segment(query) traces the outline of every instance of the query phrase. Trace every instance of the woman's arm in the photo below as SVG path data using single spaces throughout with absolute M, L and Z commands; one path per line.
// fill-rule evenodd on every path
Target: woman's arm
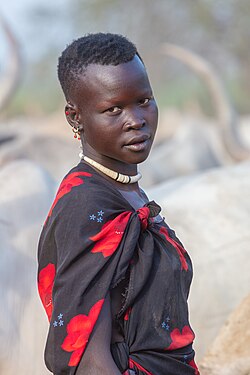
M 110 351 L 111 337 L 111 328 L 112 326 L 111 315 L 110 296 L 108 295 L 105 300 L 101 312 L 97 321 L 86 349 L 77 369 L 76 374 L 77 375 L 121 375 L 121 373 L 117 367 L 114 361 Z

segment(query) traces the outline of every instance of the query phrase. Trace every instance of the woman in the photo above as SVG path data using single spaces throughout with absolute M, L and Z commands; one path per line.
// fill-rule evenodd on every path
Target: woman
M 90 34 L 75 41 L 66 48 L 59 59 L 58 76 L 67 101 L 65 115 L 75 135 L 81 142 L 83 150 L 80 163 L 70 171 L 62 181 L 44 226 L 39 243 L 39 270 L 38 281 L 40 297 L 48 315 L 50 325 L 45 353 L 46 366 L 55 374 L 101 375 L 135 374 L 146 375 L 179 375 L 198 374 L 192 347 L 194 335 L 188 321 L 187 299 L 192 276 L 192 266 L 189 256 L 173 232 L 159 215 L 160 207 L 154 202 L 150 202 L 137 183 L 141 176 L 136 167 L 148 157 L 157 127 L 158 112 L 144 64 L 134 45 L 120 34 Z

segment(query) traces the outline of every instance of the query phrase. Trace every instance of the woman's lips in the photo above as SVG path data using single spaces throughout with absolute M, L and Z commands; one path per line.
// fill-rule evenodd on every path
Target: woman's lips
M 147 148 L 149 143 L 149 139 L 146 139 L 146 140 L 136 143 L 129 144 L 125 145 L 126 148 L 131 150 L 134 151 L 143 151 Z

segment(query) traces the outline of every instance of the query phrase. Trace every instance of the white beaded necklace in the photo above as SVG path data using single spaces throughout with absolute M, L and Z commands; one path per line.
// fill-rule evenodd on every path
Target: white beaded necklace
M 105 167 L 97 162 L 82 154 L 81 153 L 81 158 L 85 160 L 87 163 L 91 165 L 104 174 L 118 182 L 125 184 L 130 184 L 138 182 L 142 177 L 141 173 L 139 171 L 136 175 L 132 176 L 125 175 L 118 172 L 112 170 L 106 167 Z

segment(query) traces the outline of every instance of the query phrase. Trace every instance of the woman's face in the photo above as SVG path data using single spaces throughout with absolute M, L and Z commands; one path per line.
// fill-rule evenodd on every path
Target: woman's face
M 158 116 L 158 111 L 156 103 L 153 97 L 152 91 L 145 68 L 138 56 L 129 62 L 114 66 L 109 65 L 105 66 L 94 64 L 90 64 L 80 80 L 75 97 L 75 103 L 78 113 L 78 118 L 83 127 L 83 138 L 84 154 L 109 168 L 113 169 L 122 173 L 133 173 L 136 169 L 136 164 L 143 162 L 148 156 L 151 148 L 157 126 Z

